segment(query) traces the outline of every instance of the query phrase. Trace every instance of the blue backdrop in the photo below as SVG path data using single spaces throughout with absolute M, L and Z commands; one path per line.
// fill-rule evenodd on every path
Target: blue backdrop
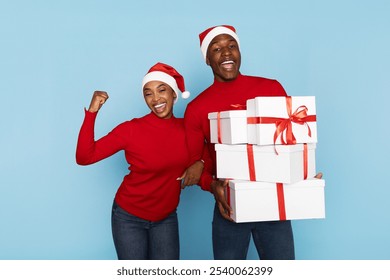
M 203 62 L 199 47 L 198 34 L 207 27 L 219 24 L 235 25 L 241 42 L 242 73 L 279 79 L 289 95 L 316 95 L 319 137 L 316 155 L 318 169 L 324 173 L 326 181 L 326 219 L 293 221 L 297 259 L 390 259 L 389 184 L 386 175 L 390 164 L 388 118 L 390 98 L 390 4 L 387 0 L 353 1 L 228 1 L 127 1 L 123 0 L 11 1 L 0 0 L 0 90 L 1 94 L 0 127 L 0 259 L 116 259 L 110 228 L 110 214 L 113 197 L 127 169 L 123 152 L 92 166 L 82 167 L 75 164 L 75 149 L 78 132 L 84 115 L 83 108 L 88 105 L 93 91 L 97 89 L 109 91 L 110 98 L 99 114 L 96 126 L 96 136 L 101 137 L 122 121 L 146 114 L 148 110 L 141 95 L 141 80 L 151 65 L 158 61 L 173 65 L 184 75 L 188 89 L 194 97 L 212 82 L 212 71 Z M 213 197 L 196 186 L 183 190 L 179 210 L 181 242 L 182 259 L 212 259 L 211 228 Z M 180 100 L 175 107 L 176 116 L 182 117 L 187 101 Z M 256 252 L 252 244 L 247 258 L 257 259 Z

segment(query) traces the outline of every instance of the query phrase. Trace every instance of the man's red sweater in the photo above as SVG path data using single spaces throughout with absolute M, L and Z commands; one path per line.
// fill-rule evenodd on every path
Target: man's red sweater
M 168 119 L 160 119 L 154 113 L 122 123 L 105 136 L 96 141 L 94 139 L 94 126 L 97 113 L 91 113 L 86 110 L 84 121 L 80 130 L 76 152 L 76 160 L 78 164 L 85 165 L 92 164 L 110 156 L 121 150 L 125 150 L 125 156 L 129 166 L 130 173 L 125 176 L 116 194 L 115 200 L 118 205 L 129 213 L 146 220 L 157 221 L 166 218 L 178 205 L 181 188 L 180 181 L 175 180 L 182 175 L 189 163 L 189 155 L 186 144 L 183 119 L 172 117 Z
M 227 82 L 220 82 L 215 79 L 212 85 L 201 93 L 193 100 L 188 104 L 184 118 L 188 146 L 190 150 L 190 161 L 192 163 L 202 158 L 203 144 L 205 140 L 208 144 L 209 150 L 213 163 L 213 168 L 209 171 L 215 176 L 215 168 L 216 156 L 214 144 L 210 143 L 210 126 L 207 113 L 237 109 L 237 105 L 246 105 L 246 100 L 261 96 L 285 96 L 287 95 L 283 87 L 278 81 L 261 77 L 247 76 L 240 74 L 235 80 Z M 209 188 L 202 186 L 202 189 L 210 191 Z

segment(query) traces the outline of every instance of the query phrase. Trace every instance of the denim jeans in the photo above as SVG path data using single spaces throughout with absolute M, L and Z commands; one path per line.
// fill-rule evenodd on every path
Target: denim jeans
M 214 207 L 214 215 L 212 227 L 212 235 L 214 259 L 219 260 L 242 260 L 246 259 L 251 236 L 252 236 L 260 259 L 265 260 L 291 260 L 295 259 L 293 234 L 292 230 L 291 221 L 250 222 L 248 223 L 236 223 L 228 221 L 222 217 L 217 206 Z
M 179 259 L 179 237 L 177 213 L 175 211 L 169 215 L 166 219 L 156 222 L 148 221 L 135 216 L 125 211 L 114 202 L 112 209 L 112 230 L 113 238 L 117 254 L 119 260 L 145 260 L 149 259 L 154 260 L 174 260 Z

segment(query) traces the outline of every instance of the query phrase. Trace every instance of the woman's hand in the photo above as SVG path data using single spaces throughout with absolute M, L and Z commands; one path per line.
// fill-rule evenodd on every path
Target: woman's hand
M 94 113 L 99 111 L 102 106 L 106 101 L 109 97 L 106 91 L 95 91 L 92 97 L 90 105 L 88 111 Z
M 178 180 L 182 180 L 181 186 L 183 190 L 186 186 L 190 186 L 198 184 L 202 173 L 203 172 L 204 164 L 203 162 L 199 160 L 189 167 L 187 169 L 183 174 L 181 177 L 177 178 Z

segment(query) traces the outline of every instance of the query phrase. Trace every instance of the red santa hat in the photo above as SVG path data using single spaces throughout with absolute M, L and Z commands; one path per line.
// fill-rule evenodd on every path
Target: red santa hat
M 181 74 L 178 73 L 172 66 L 159 62 L 151 67 L 148 72 L 144 77 L 142 83 L 142 90 L 146 83 L 153 81 L 160 81 L 165 83 L 169 85 L 175 92 L 177 96 L 175 102 L 177 101 L 180 91 L 182 98 L 186 99 L 190 96 L 190 92 L 186 91 L 185 88 L 184 79 Z
M 206 60 L 207 50 L 209 45 L 213 39 L 214 38 L 219 35 L 223 34 L 227 34 L 231 36 L 236 40 L 238 45 L 239 45 L 239 40 L 234 27 L 229 25 L 219 25 L 221 26 L 217 26 L 211 27 L 199 34 L 200 44 L 202 54 L 205 60 Z

